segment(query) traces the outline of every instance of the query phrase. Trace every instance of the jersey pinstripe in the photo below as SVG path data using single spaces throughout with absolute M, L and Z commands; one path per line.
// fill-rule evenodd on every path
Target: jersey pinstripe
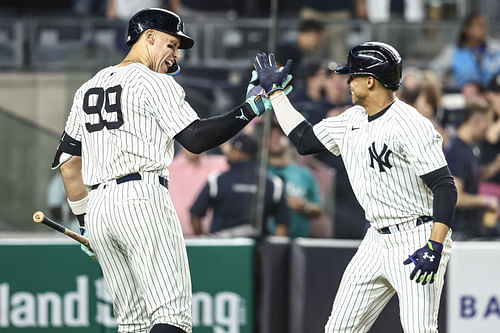
M 444 283 L 444 273 L 452 250 L 451 229 L 443 243 L 443 249 L 437 277 L 433 284 L 424 286 L 408 279 L 413 267 L 401 264 L 416 248 L 420 248 L 429 238 L 433 223 L 427 223 L 416 227 L 393 234 L 380 234 L 373 228 L 369 228 L 357 252 L 348 265 L 344 273 L 334 301 L 331 314 L 325 326 L 325 333 L 367 333 L 385 306 L 396 292 L 399 300 L 401 325 L 405 333 L 438 333 L 438 324 L 437 319 L 441 294 Z
M 186 249 L 180 223 L 175 212 L 167 189 L 159 184 L 154 174 L 145 174 L 143 181 L 132 181 L 121 184 L 111 181 L 90 192 L 89 199 L 88 216 L 86 222 L 89 233 L 89 241 L 97 255 L 109 291 L 113 299 L 113 308 L 119 327 L 118 332 L 148 333 L 154 323 L 167 323 L 180 327 L 186 332 L 191 333 L 191 283 Z
M 185 100 L 184 90 L 171 76 L 153 72 L 143 65 L 136 63 L 121 67 L 106 67 L 78 89 L 65 128 L 67 135 L 81 142 L 82 168 L 83 183 L 88 186 L 95 185 L 90 192 L 85 220 L 89 241 L 99 260 L 107 286 L 113 299 L 113 309 L 119 325 L 118 332 L 148 332 L 156 323 L 164 323 L 179 327 L 187 333 L 192 332 L 191 305 L 191 284 L 187 254 L 180 224 L 167 188 L 160 184 L 158 176 L 168 177 L 168 167 L 172 161 L 174 153 L 174 136 L 199 117 Z M 138 172 L 141 177 L 140 181 L 129 181 L 118 184 L 115 179 Z
M 342 155 L 349 179 L 358 200 L 365 211 L 366 217 L 371 223 L 377 229 L 409 221 L 423 215 L 432 216 L 433 197 L 431 191 L 424 184 L 420 176 L 447 165 L 442 149 L 442 139 L 431 123 L 415 109 L 397 98 L 392 105 L 381 115 L 370 120 L 363 108 L 355 105 L 338 116 L 325 119 L 314 126 L 314 133 L 326 148 L 336 155 Z
M 65 127 L 65 132 L 74 139 L 82 142 L 82 172 L 84 184 L 94 185 L 132 173 L 145 171 L 154 172 L 166 178 L 168 177 L 168 167 L 172 161 L 174 153 L 173 137 L 199 117 L 185 99 L 184 90 L 171 76 L 150 71 L 146 66 L 138 63 L 122 67 L 108 67 L 100 71 L 76 92 L 72 108 Z
M 433 226 L 432 222 L 416 226 L 416 219 L 420 216 L 433 216 L 433 194 L 420 177 L 447 165 L 442 149 L 442 139 L 431 123 L 414 108 L 395 98 L 394 104 L 369 118 L 363 107 L 355 106 L 336 117 L 326 119 L 314 126 L 314 132 L 323 145 L 333 153 L 342 156 L 353 190 L 371 225 L 358 250 L 346 269 L 333 304 L 331 314 L 325 328 L 325 333 L 367 333 L 393 294 L 398 293 L 402 326 L 405 333 L 437 333 L 437 318 L 440 297 L 444 281 L 444 275 L 451 250 L 451 229 L 444 240 L 438 276 L 433 285 L 423 286 L 408 279 L 413 267 L 402 264 L 406 258 L 429 239 Z M 391 234 L 382 234 L 376 230 L 390 226 Z

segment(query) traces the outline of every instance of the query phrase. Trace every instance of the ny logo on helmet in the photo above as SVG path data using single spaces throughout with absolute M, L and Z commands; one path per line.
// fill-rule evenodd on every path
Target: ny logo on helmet
M 433 255 L 429 256 L 428 253 L 429 252 L 425 252 L 422 258 L 425 259 L 429 259 L 430 262 L 433 262 L 435 258 L 435 256 Z
M 379 155 L 375 147 L 375 142 L 373 142 L 369 148 L 368 148 L 370 156 L 370 167 L 375 168 L 374 165 L 374 159 L 378 164 L 379 170 L 380 172 L 384 172 L 386 171 L 384 167 L 388 168 L 392 168 L 392 166 L 389 161 L 389 157 L 392 152 L 390 149 L 388 149 L 387 145 L 384 143 L 381 153 Z

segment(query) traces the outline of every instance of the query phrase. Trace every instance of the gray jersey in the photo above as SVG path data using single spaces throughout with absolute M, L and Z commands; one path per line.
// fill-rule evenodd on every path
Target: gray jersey
M 342 155 L 351 185 L 358 200 L 365 211 L 366 217 L 377 229 L 412 220 L 421 215 L 432 216 L 433 197 L 431 191 L 422 181 L 421 176 L 447 165 L 442 149 L 442 138 L 429 120 L 424 117 L 414 108 L 398 99 L 384 112 L 380 112 L 373 117 L 368 117 L 365 110 L 360 106 L 352 107 L 338 116 L 325 119 L 314 126 L 314 133 L 326 148 L 336 155 Z
M 82 170 L 84 185 L 94 185 L 132 173 L 146 171 L 153 172 L 164 177 L 168 176 L 167 168 L 172 161 L 174 153 L 173 137 L 199 117 L 185 99 L 185 91 L 170 75 L 155 73 L 142 64 L 137 63 L 122 67 L 107 67 L 100 71 L 76 92 L 71 112 L 65 127 L 65 132 L 74 139 L 82 142 Z

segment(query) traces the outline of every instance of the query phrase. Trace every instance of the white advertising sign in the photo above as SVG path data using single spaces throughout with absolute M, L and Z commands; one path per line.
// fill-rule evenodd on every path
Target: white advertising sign
M 447 272 L 447 331 L 451 333 L 468 333 L 472 332 L 491 333 L 500 333 L 500 242 L 488 242 L 455 242 Z

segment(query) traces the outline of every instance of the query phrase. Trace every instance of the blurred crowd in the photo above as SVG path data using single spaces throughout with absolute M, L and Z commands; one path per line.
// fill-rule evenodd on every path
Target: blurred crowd
M 500 236 L 500 101 L 500 41 L 489 36 L 487 17 L 472 11 L 464 19 L 455 40 L 442 47 L 442 52 L 424 68 L 404 67 L 402 84 L 396 96 L 414 107 L 432 122 L 443 138 L 443 148 L 458 191 L 457 209 L 452 226 L 455 240 L 492 239 Z M 400 1 L 378 0 L 326 1 L 306 0 L 289 2 L 279 1 L 281 10 L 296 15 L 300 23 L 292 35 L 278 36 L 275 54 L 278 62 L 282 64 L 289 58 L 293 59 L 293 90 L 289 97 L 293 104 L 311 124 L 341 113 L 351 106 L 350 90 L 345 77 L 333 73 L 337 63 L 328 59 L 345 59 L 348 49 L 345 26 L 324 25 L 324 21 L 358 19 L 381 23 L 396 17 L 412 22 L 446 17 L 446 3 L 439 1 Z M 292 237 L 313 237 L 361 239 L 369 226 L 353 193 L 341 158 L 328 153 L 305 157 L 298 156 L 288 139 L 273 121 L 269 143 L 268 175 L 265 184 L 263 234 Z M 171 193 L 186 237 L 205 235 L 234 236 L 255 236 L 260 232 L 252 223 L 255 218 L 252 207 L 242 204 L 255 198 L 258 186 L 259 152 L 262 125 L 258 119 L 249 129 L 220 148 L 207 154 L 195 155 L 179 147 L 170 170 Z M 141 7 L 165 7 L 186 15 L 209 12 L 240 16 L 267 9 L 268 2 L 179 0 L 122 1 L 118 0 L 99 1 L 81 0 L 72 2 L 71 10 L 80 15 L 98 15 L 126 20 Z

